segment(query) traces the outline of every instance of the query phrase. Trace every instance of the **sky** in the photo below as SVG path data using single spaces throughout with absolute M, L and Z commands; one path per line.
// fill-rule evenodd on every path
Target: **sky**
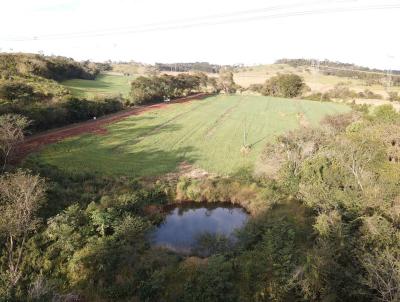
M 399 32 L 400 0 L 203 0 L 199 1 L 187 0 L 1 0 L 0 37 L 0 52 L 30 52 L 68 56 L 78 60 L 113 61 L 135 61 L 147 63 L 163 62 L 167 63 L 205 61 L 218 64 L 257 64 L 272 63 L 279 58 L 302 58 L 327 59 L 386 69 L 400 69 L 400 45 Z M 369 7 L 369 10 L 354 10 L 360 7 Z M 390 5 L 390 9 L 381 9 Z

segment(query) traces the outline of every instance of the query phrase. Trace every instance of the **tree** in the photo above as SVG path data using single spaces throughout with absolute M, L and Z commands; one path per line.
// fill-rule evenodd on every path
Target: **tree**
M 363 262 L 365 268 L 368 273 L 366 282 L 368 286 L 374 289 L 378 292 L 381 301 L 388 302 L 400 301 L 400 254 L 386 249 L 384 252 L 377 255 L 366 255 Z
M 300 128 L 279 136 L 276 143 L 268 143 L 264 149 L 262 155 L 262 162 L 264 166 L 264 173 L 268 176 L 275 176 L 278 171 L 285 165 L 295 177 L 298 175 L 301 166 L 304 160 L 316 153 L 324 142 L 325 143 L 327 139 L 327 134 L 321 130 L 313 128 Z
M 374 177 L 370 170 L 383 164 L 386 158 L 385 146 L 379 135 L 373 131 L 364 131 L 366 132 L 350 134 L 346 137 L 337 139 L 334 146 L 332 148 L 333 153 L 339 164 L 353 176 L 355 182 L 362 191 L 364 191 L 365 182 L 374 182 Z
M 200 83 L 200 87 L 202 87 L 205 91 L 207 88 L 208 82 L 208 78 L 207 74 L 206 74 L 203 72 L 197 72 L 193 75 L 198 78 Z
M 5 169 L 8 159 L 12 154 L 14 147 L 20 142 L 24 139 L 24 129 L 30 124 L 29 120 L 25 117 L 20 115 L 14 114 L 8 114 L 0 116 L 0 150 L 2 154 L 2 158 L 3 162 L 2 171 Z
M 5 244 L 5 255 L 7 259 L 5 262 L 6 267 L 1 269 L 3 276 L 7 283 L 6 287 L 11 288 L 15 287 L 22 276 L 22 270 L 21 266 L 26 248 L 26 242 L 30 234 L 38 228 L 39 224 L 39 220 L 37 216 L 37 212 L 44 199 L 46 187 L 44 179 L 37 175 L 31 175 L 28 171 L 18 170 L 14 173 L 6 173 L 0 177 L 0 238 Z
M 302 92 L 305 85 L 302 78 L 295 74 L 279 74 L 276 76 L 272 77 L 265 82 L 262 92 L 263 95 L 277 96 L 291 98 L 299 96 Z
M 234 272 L 232 263 L 225 260 L 223 256 L 214 256 L 209 258 L 207 266 L 200 266 L 193 274 L 192 273 L 186 281 L 185 279 L 183 298 L 184 301 L 201 302 L 223 302 L 237 301 L 237 295 L 236 290 L 232 281 Z
M 233 93 L 236 91 L 237 87 L 235 83 L 233 78 L 233 74 L 231 71 L 221 70 L 219 74 L 218 83 L 219 89 L 224 91 L 226 93 Z
M 152 76 L 154 77 L 147 77 L 141 76 L 131 81 L 131 92 L 130 94 L 132 103 L 136 105 L 136 104 L 140 104 L 147 103 L 153 101 L 161 101 L 163 98 L 163 91 L 161 83 L 161 79 L 157 82 L 158 77 Z
M 144 77 L 142 76 L 135 79 L 131 82 L 131 100 L 133 104 L 142 104 L 144 103 L 162 101 L 165 97 L 171 98 L 182 97 L 200 89 L 201 82 L 201 78 L 195 75 L 185 74 L 180 74 L 176 76 L 164 74 L 160 76 Z
M 215 77 L 209 77 L 207 81 L 207 84 L 211 86 L 212 90 L 212 92 L 214 92 L 215 93 L 220 91 L 217 80 Z

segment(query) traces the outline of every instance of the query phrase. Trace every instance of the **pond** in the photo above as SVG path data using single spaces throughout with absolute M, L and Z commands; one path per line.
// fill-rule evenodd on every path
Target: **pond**
M 206 204 L 190 203 L 175 206 L 167 210 L 166 216 L 164 220 L 152 234 L 151 239 L 153 245 L 157 246 L 161 246 L 183 254 L 191 254 L 195 248 L 197 248 L 200 241 L 206 237 L 210 238 L 223 238 L 225 243 L 229 242 L 231 243 L 235 241 L 235 230 L 242 228 L 247 221 L 249 215 L 243 208 L 224 203 L 218 204 Z

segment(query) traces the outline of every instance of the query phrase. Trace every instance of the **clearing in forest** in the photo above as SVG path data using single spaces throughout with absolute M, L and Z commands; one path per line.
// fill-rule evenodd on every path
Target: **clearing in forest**
M 222 95 L 190 102 L 171 105 L 165 108 L 152 110 L 136 116 L 131 116 L 112 125 L 108 125 L 102 134 L 87 134 L 65 140 L 48 146 L 35 156 L 39 160 L 68 171 L 85 171 L 111 175 L 148 176 L 156 176 L 175 171 L 183 161 L 212 173 L 224 175 L 233 173 L 241 168 L 253 165 L 259 157 L 265 143 L 274 139 L 277 135 L 304 125 L 317 125 L 325 115 L 350 111 L 349 107 L 343 104 L 257 96 L 229 96 Z M 246 131 L 246 142 L 250 147 L 250 152 L 241 153 L 244 137 Z

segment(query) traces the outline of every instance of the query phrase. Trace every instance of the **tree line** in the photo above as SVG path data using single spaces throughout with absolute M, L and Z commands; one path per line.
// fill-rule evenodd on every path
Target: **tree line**
M 197 71 L 209 73 L 218 73 L 222 66 L 221 65 L 211 64 L 207 62 L 196 62 L 194 63 L 155 63 L 155 68 L 159 71 L 167 71 L 182 72 Z
M 326 59 L 319 62 L 319 67 L 322 73 L 326 75 L 334 75 L 334 76 L 351 78 L 363 80 L 365 81 L 367 85 L 381 84 L 385 84 L 387 81 L 387 70 L 385 70 L 374 68 L 370 68 L 348 63 L 336 62 L 330 61 Z M 281 59 L 276 61 L 276 64 L 287 64 L 293 67 L 310 67 L 318 61 L 311 59 Z M 392 70 L 391 72 L 394 76 L 391 77 L 392 84 L 396 86 L 400 85 L 400 70 Z

